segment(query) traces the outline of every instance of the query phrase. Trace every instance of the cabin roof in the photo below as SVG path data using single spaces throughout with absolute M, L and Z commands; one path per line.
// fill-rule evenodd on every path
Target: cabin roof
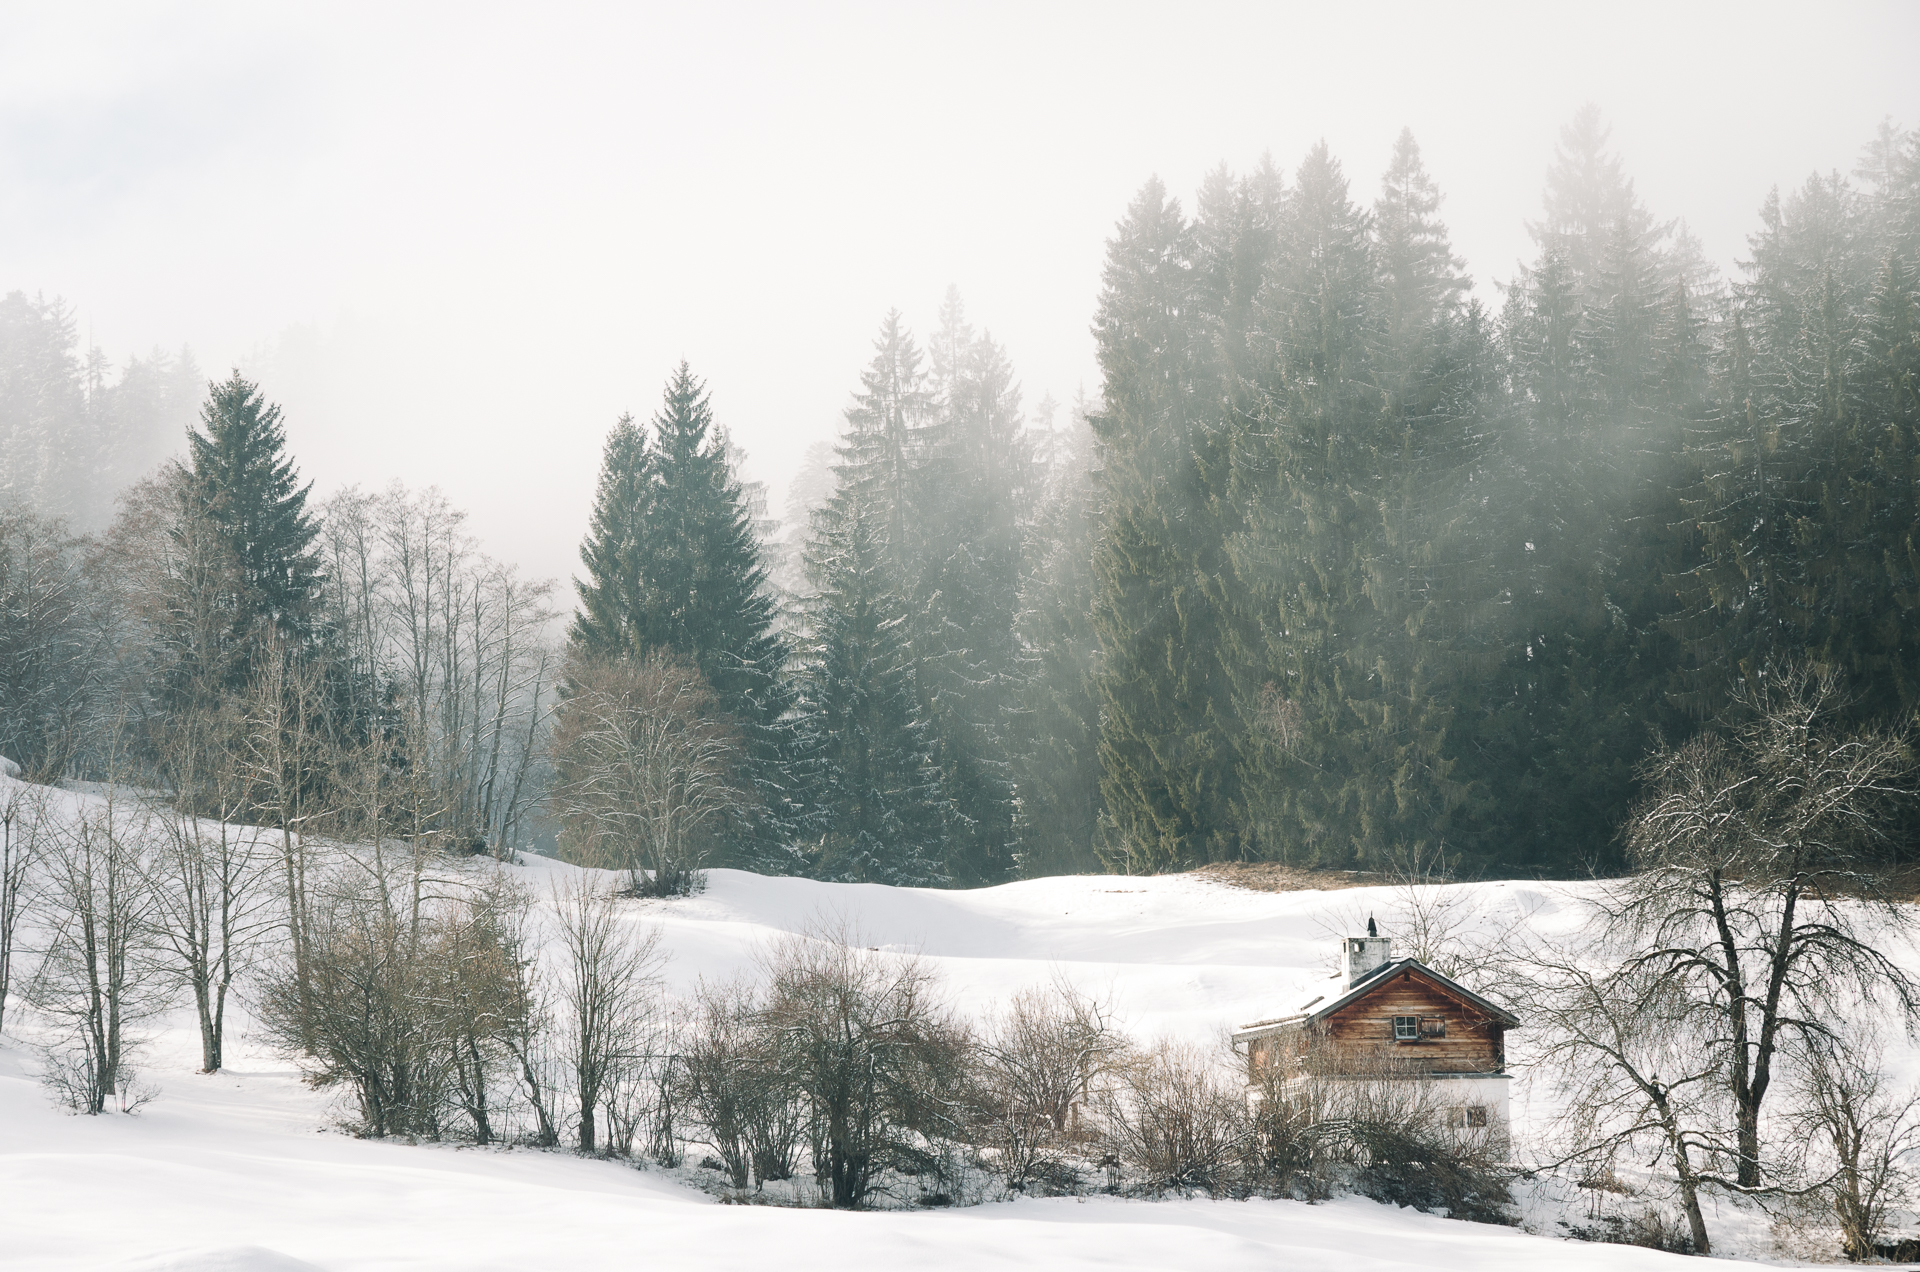
M 1521 1021 L 1513 1014 L 1411 956 L 1383 964 L 1337 994 L 1312 999 L 1300 1010 L 1288 1015 L 1246 1023 L 1231 1036 L 1235 1042 L 1316 1022 L 1366 997 L 1403 971 L 1416 971 L 1443 991 L 1482 1011 L 1506 1028 L 1517 1028 Z

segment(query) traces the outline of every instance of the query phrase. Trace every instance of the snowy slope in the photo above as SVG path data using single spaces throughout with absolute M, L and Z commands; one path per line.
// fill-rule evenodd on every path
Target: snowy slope
M 1163 1268 L 1248 1269 L 1623 1268 L 1679 1267 L 1674 1257 L 1626 1247 L 1577 1244 L 1346 1200 L 1331 1203 L 1080 1200 L 1027 1201 L 939 1212 L 854 1214 L 721 1205 L 656 1173 L 558 1154 L 373 1143 L 327 1131 L 332 1098 L 304 1089 L 285 1061 L 242 1042 L 227 1073 L 197 1076 L 191 1016 L 177 1012 L 149 1050 L 145 1073 L 162 1095 L 138 1115 L 79 1119 L 56 1113 L 33 1081 L 21 1047 L 0 1048 L 0 1267 L 12 1269 L 560 1269 L 617 1259 L 663 1268 Z M 631 903 L 633 920 L 661 924 L 675 988 L 748 970 L 756 952 L 779 934 L 825 923 L 851 927 L 868 946 L 918 951 L 938 968 L 957 1005 L 973 1010 L 1057 975 L 1112 998 L 1135 1035 L 1175 1034 L 1206 1042 L 1240 1021 L 1290 1008 L 1329 970 L 1333 937 L 1377 910 L 1385 923 L 1395 899 L 1386 889 L 1269 895 L 1190 877 L 1049 879 L 963 893 L 842 885 L 714 871 L 706 894 L 682 901 Z M 1566 894 L 1548 884 L 1471 885 L 1483 923 L 1524 912 L 1546 931 L 1569 916 Z M 538 860 L 515 870 L 535 882 L 569 868 Z

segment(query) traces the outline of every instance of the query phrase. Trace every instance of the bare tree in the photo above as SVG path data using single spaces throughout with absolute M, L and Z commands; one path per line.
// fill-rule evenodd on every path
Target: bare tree
M 394 715 L 411 764 L 434 793 L 434 830 L 469 848 L 485 846 L 502 855 L 524 838 L 526 816 L 538 796 L 532 768 L 540 761 L 551 709 L 553 658 L 543 635 L 553 616 L 551 582 L 523 580 L 511 567 L 486 559 L 463 529 L 464 517 L 436 490 L 412 493 L 397 485 L 376 496 L 352 488 L 330 499 L 324 511 L 321 546 L 329 567 L 325 603 L 363 716 Z
M 277 831 L 282 905 L 295 988 L 303 993 L 308 982 L 307 963 L 310 952 L 308 878 L 310 865 L 306 834 L 315 769 L 324 764 L 324 715 L 318 670 L 284 650 L 272 649 L 261 658 L 262 671 L 250 689 L 246 705 L 244 763 L 254 814 Z
M 1557 1120 L 1559 1152 L 1553 1166 L 1582 1162 L 1590 1176 L 1606 1173 L 1617 1155 L 1632 1152 L 1665 1162 L 1673 1174 L 1696 1254 L 1710 1254 L 1711 1246 L 1698 1194 L 1705 1183 L 1734 1184 L 1711 1168 L 1714 1162 L 1734 1157 L 1734 1145 L 1723 1131 L 1729 1101 L 1717 1056 L 1698 1034 L 1696 1005 L 1682 983 L 1646 960 L 1625 959 L 1599 943 L 1577 956 L 1536 943 L 1511 961 L 1507 983 L 1537 1040 L 1533 1069 L 1547 1082 L 1564 1109 Z
M 1796 1120 L 1811 1142 L 1810 1162 L 1827 1171 L 1824 1189 L 1831 1198 L 1847 1258 L 1856 1261 L 1872 1259 L 1891 1210 L 1910 1196 L 1914 1178 L 1913 1165 L 1920 1153 L 1920 1089 L 1892 1090 L 1883 1066 L 1883 1050 L 1878 1042 L 1822 1033 L 1809 1039 L 1800 1069 Z
M 155 939 L 170 957 L 172 969 L 194 998 L 201 1039 L 203 1073 L 223 1068 L 225 1009 L 234 976 L 247 965 L 253 947 L 281 918 L 270 908 L 270 853 L 259 830 L 241 821 L 252 808 L 253 776 L 236 762 L 237 712 L 233 703 L 215 703 L 180 711 L 166 731 L 159 767 L 170 783 L 169 800 L 148 800 L 147 817 L 158 832 L 147 866 Z
M 976 1043 L 978 1134 L 994 1152 L 997 1166 L 1010 1187 L 1023 1190 L 1036 1182 L 1064 1183 L 1069 1169 L 1062 1155 L 1079 1118 L 1130 1057 L 1128 1042 L 1113 1026 L 1111 1005 L 1082 995 L 1062 980 L 1051 985 L 1022 991 L 984 1027 Z
M 522 890 L 500 887 L 492 895 L 492 912 L 499 931 L 503 960 L 512 977 L 506 981 L 501 1040 L 535 1119 L 534 1143 L 548 1148 L 560 1141 L 562 1065 L 553 1045 L 554 992 L 551 978 L 542 965 L 539 935 L 532 922 L 532 898 Z
M 123 1110 L 132 1106 L 130 1062 L 135 1024 L 164 1005 L 145 940 L 151 929 L 151 894 L 146 886 L 140 849 L 141 813 L 109 790 L 104 800 L 79 804 L 72 816 L 47 819 L 43 865 L 36 901 L 37 919 L 49 935 L 42 959 L 29 985 L 26 999 L 52 1027 L 56 1037 L 45 1048 L 46 1081 L 76 1111 L 98 1115 L 117 1097 Z
M 9 775 L 0 777 L 0 845 L 0 1027 L 4 1027 L 6 1002 L 12 986 L 19 922 L 42 849 L 46 823 L 49 790 L 29 785 Z
M 707 837 L 748 802 L 735 773 L 740 754 L 737 734 L 716 714 L 711 693 L 698 671 L 656 650 L 639 659 L 576 662 L 568 669 L 571 692 L 560 709 L 552 743 L 557 778 L 550 797 L 564 827 L 562 853 L 584 864 L 628 870 L 633 889 L 667 896 L 692 889 Z
M 1684 988 L 1691 1008 L 1688 1029 L 1717 1043 L 1711 1062 L 1733 1100 L 1738 1142 L 1738 1184 L 1745 1188 L 1762 1187 L 1762 1116 L 1781 1048 L 1796 1037 L 1811 1041 L 1828 1032 L 1835 987 L 1855 988 L 1913 1021 L 1920 1010 L 1920 987 L 1883 947 L 1914 925 L 1907 907 L 1895 903 L 1876 864 L 1894 803 L 1912 797 L 1912 749 L 1907 734 L 1836 728 L 1840 702 L 1833 675 L 1800 668 L 1757 678 L 1736 695 L 1743 716 L 1727 736 L 1706 732 L 1678 749 L 1662 749 L 1645 764 L 1642 777 L 1652 793 L 1623 831 L 1637 874 L 1611 888 L 1607 902 L 1609 925 L 1635 947 L 1634 965 Z
M 935 996 L 932 974 L 917 958 L 881 955 L 856 946 L 844 932 L 824 931 L 785 938 L 763 957 L 768 986 L 764 1019 L 779 1039 L 781 1058 L 811 1103 L 818 1137 L 814 1167 L 829 1187 L 832 1206 L 849 1209 L 866 1203 L 889 1168 L 923 1172 L 939 1166 L 927 1143 L 958 1137 L 965 1111 L 959 1099 L 967 1053 L 966 1036 Z
M 572 1074 L 577 1105 L 577 1144 L 583 1154 L 600 1151 L 596 1115 L 610 1088 L 621 1080 L 621 1071 L 644 1053 L 644 1030 L 658 987 L 659 932 L 652 928 L 637 932 L 623 920 L 614 895 L 583 877 L 555 889 L 559 949 L 563 962 L 558 993 L 562 1043 Z

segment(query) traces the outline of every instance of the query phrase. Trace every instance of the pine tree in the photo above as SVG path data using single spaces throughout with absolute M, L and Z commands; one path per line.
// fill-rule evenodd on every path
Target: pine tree
M 715 430 L 708 393 L 683 360 L 668 382 L 649 439 L 625 417 L 608 438 L 589 536 L 581 548 L 588 579 L 575 581 L 582 601 L 570 634 L 576 650 L 596 656 L 640 657 L 660 649 L 697 667 L 713 691 L 717 707 L 742 731 L 756 807 L 748 823 L 727 828 L 726 838 L 736 861 L 766 869 L 784 868 L 796 794 L 789 769 L 791 741 L 782 720 L 791 700 L 782 674 L 788 650 L 775 625 L 775 608 L 747 495 L 728 460 L 726 438 Z
M 1238 723 L 1232 684 L 1222 660 L 1231 615 L 1225 600 L 1224 543 L 1213 520 L 1196 514 L 1213 506 L 1210 471 L 1197 457 L 1194 443 L 1205 427 L 1218 425 L 1220 373 L 1212 361 L 1193 229 L 1157 179 L 1140 191 L 1110 241 L 1094 332 L 1103 375 L 1103 409 L 1093 422 L 1102 462 L 1100 535 L 1095 554 L 1094 624 L 1103 650 L 1099 672 L 1101 791 L 1106 816 L 1102 852 L 1117 869 L 1146 872 L 1241 855 L 1243 841 L 1238 806 Z
M 646 435 L 630 414 L 622 414 L 604 444 L 600 476 L 581 555 L 587 578 L 573 580 L 580 603 L 569 629 L 569 640 L 576 650 L 602 659 L 632 653 L 639 647 L 638 626 L 645 603 L 640 554 L 653 495 L 653 476 Z
M 947 852 L 948 869 L 958 883 L 975 884 L 1001 880 L 1014 866 L 1015 809 L 1009 734 L 1022 667 L 1015 629 L 1037 478 L 1031 443 L 1025 431 L 1012 367 L 998 344 L 968 327 L 957 291 L 949 290 L 935 347 L 935 424 L 929 431 L 919 478 L 920 569 L 908 584 L 912 599 L 911 632 L 921 690 L 933 731 L 942 786 L 956 814 Z
M 1098 756 L 1100 721 L 1096 687 L 1100 647 L 1091 617 L 1096 586 L 1093 571 L 1094 534 L 1099 515 L 1089 406 L 1078 402 L 1063 436 L 1053 439 L 1055 453 L 1032 546 L 1035 563 L 1024 590 L 1019 631 L 1030 664 L 1020 687 L 1021 710 L 1013 726 L 1020 870 L 1027 877 L 1096 870 L 1101 863 L 1094 849 L 1102 810 Z
M 226 382 L 210 385 L 197 430 L 189 430 L 185 491 L 192 513 L 205 519 L 233 565 L 236 591 L 229 601 L 231 635 L 235 648 L 246 650 L 229 674 L 227 688 L 240 689 L 256 663 L 260 645 L 270 634 L 296 647 L 315 637 L 315 604 L 321 581 L 319 558 L 313 547 L 319 530 L 306 506 L 312 483 L 302 485 L 287 448 L 279 406 L 267 403 L 256 386 L 235 372 Z
M 815 514 L 808 552 L 808 570 L 814 594 L 807 600 L 796 713 L 809 799 L 809 836 L 818 835 L 812 868 L 824 877 L 917 886 L 949 882 L 943 866 L 949 817 L 917 688 L 904 608 L 892 584 L 878 510 L 866 507 L 856 487 L 844 484 L 827 506 Z
M 1371 373 L 1379 316 L 1367 217 L 1351 200 L 1339 166 L 1322 145 L 1310 152 L 1297 174 L 1282 224 L 1279 253 L 1262 294 L 1257 326 L 1273 341 L 1273 359 L 1261 373 L 1262 401 L 1237 438 L 1234 472 L 1238 502 L 1249 509 L 1249 528 L 1234 541 L 1234 564 L 1261 621 L 1259 637 L 1239 658 L 1242 704 L 1263 732 L 1285 737 L 1284 745 L 1268 747 L 1248 795 L 1268 849 L 1287 860 L 1342 864 L 1383 856 L 1395 765 L 1382 746 L 1406 731 L 1402 711 L 1379 673 L 1385 632 L 1368 585 L 1368 563 L 1385 548 L 1380 512 L 1397 437 Z

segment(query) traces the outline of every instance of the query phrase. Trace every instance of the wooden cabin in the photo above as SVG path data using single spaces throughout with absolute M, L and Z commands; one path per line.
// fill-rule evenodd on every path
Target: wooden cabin
M 1294 1013 L 1244 1025 L 1232 1035 L 1236 1048 L 1245 1047 L 1251 1081 L 1261 1088 L 1276 1080 L 1283 1086 L 1312 1077 L 1334 1080 L 1444 1083 L 1421 1092 L 1439 1100 L 1456 1126 L 1506 1125 L 1509 1107 L 1504 1034 L 1521 1023 L 1512 1013 L 1413 958 L 1393 959 L 1390 938 L 1378 936 L 1370 919 L 1368 936 L 1343 939 L 1340 976 Z

